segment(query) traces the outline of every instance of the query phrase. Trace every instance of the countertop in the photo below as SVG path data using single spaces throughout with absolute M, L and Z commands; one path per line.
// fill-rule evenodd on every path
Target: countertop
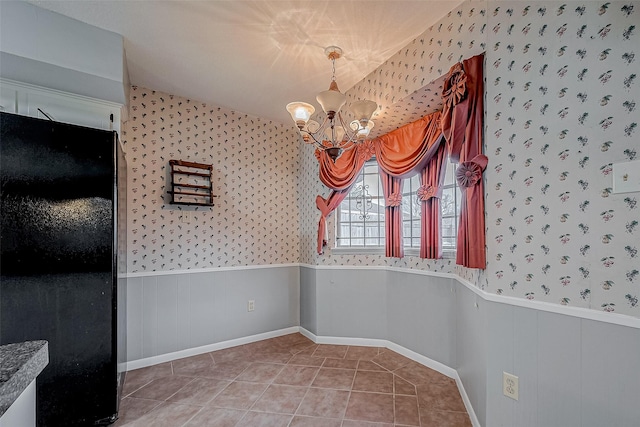
M 0 416 L 2 416 L 26 388 L 39 374 L 47 365 L 49 361 L 48 348 L 48 342 L 43 340 L 38 341 L 29 341 L 20 343 L 10 344 L 0 346 Z

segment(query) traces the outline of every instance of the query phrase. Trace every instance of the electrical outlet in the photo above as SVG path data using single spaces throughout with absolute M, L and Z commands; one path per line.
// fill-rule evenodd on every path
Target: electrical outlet
M 247 311 L 250 312 L 251 312 L 255 310 L 255 301 L 253 300 L 248 300 L 247 307 Z
M 182 211 L 181 218 L 181 222 L 184 223 L 190 223 L 191 219 L 191 212 L 189 211 Z
M 517 376 L 504 372 L 503 373 L 503 393 L 504 395 L 513 399 L 517 401 L 518 399 L 519 380 Z

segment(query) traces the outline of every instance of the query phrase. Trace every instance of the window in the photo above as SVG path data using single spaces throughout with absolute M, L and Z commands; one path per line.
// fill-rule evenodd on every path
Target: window
M 385 202 L 376 160 L 371 160 L 366 163 L 359 175 L 348 196 L 343 200 L 338 209 L 337 241 L 336 248 L 374 248 L 379 249 L 385 246 Z M 455 164 L 448 163 L 441 200 L 442 230 L 442 244 L 443 252 L 455 252 L 460 206 L 460 193 L 455 181 Z M 417 198 L 417 191 L 420 186 L 419 176 L 417 174 L 403 182 L 403 231 L 404 247 L 409 250 L 408 254 L 415 254 L 420 246 L 421 222 L 421 205 Z
M 461 200 L 461 193 L 456 183 L 455 176 L 456 164 L 448 163 L 444 182 L 441 200 L 441 209 L 442 223 L 441 230 L 442 246 L 443 252 L 455 252 L 456 246 L 458 225 L 459 221 Z
M 405 248 L 420 248 L 421 226 L 421 203 L 417 197 L 417 192 L 420 185 L 419 173 L 409 179 L 405 179 L 403 183 L 403 199 L 402 203 L 403 217 L 403 239 Z
M 381 181 L 379 176 L 377 162 L 375 160 L 366 162 L 348 196 L 343 200 L 338 209 L 337 248 L 357 247 L 361 248 L 384 247 L 385 243 L 385 201 Z

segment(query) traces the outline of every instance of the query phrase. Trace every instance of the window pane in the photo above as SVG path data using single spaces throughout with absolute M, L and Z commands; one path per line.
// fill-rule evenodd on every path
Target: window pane
M 361 238 L 352 238 L 351 241 L 351 246 L 363 246 L 364 244 L 364 240 Z
M 416 192 L 420 185 L 419 173 L 410 178 L 410 184 L 412 188 L 412 192 Z
M 381 230 L 380 229 L 377 224 L 367 224 L 366 229 L 366 237 L 373 237 L 378 238 L 380 235 Z
M 405 222 L 407 221 L 403 222 L 403 236 L 406 237 L 411 237 L 411 222 Z
M 456 218 L 454 217 L 449 217 L 445 218 L 442 218 L 442 237 L 448 237 L 455 236 L 455 224 Z
M 380 195 L 380 182 L 377 163 L 373 161 L 367 163 L 359 175 L 347 198 L 340 204 L 339 227 L 338 246 L 379 246 L 381 237 L 384 233 L 384 223 L 380 224 L 380 220 L 384 221 L 384 216 L 379 213 Z
M 455 183 L 455 165 L 448 162 L 447 158 L 446 171 L 444 185 L 451 185 Z
M 376 200 L 375 206 L 377 210 L 377 217 L 379 222 L 384 223 L 385 219 L 385 208 L 384 204 L 380 200 Z
M 452 237 L 448 238 L 443 238 L 442 241 L 442 245 L 443 249 L 455 249 L 456 239 Z
M 337 245 L 344 247 L 379 247 L 384 246 L 385 236 L 385 205 L 377 162 L 374 160 L 366 163 L 358 177 L 348 197 L 341 203 L 337 217 L 338 219 Z M 407 247 L 419 248 L 421 235 L 421 214 L 422 202 L 417 200 L 416 193 L 420 186 L 420 177 L 418 173 L 403 181 L 403 196 L 401 208 L 402 216 L 403 244 Z M 460 193 L 455 182 L 455 165 L 447 162 L 447 169 L 445 183 L 441 200 L 441 231 L 443 248 L 448 250 L 455 249 L 457 228 L 460 204 Z
M 403 204 L 402 214 L 403 220 L 410 220 L 412 219 L 412 215 L 411 206 L 406 204 Z
M 414 222 L 413 225 L 412 233 L 413 237 L 418 239 L 419 241 L 421 234 L 421 224 L 418 222 Z
M 441 199 L 441 207 L 442 215 L 455 215 L 455 199 L 454 188 L 444 188 Z

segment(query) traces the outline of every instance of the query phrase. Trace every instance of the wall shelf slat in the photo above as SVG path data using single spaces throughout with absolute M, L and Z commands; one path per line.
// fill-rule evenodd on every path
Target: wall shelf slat
M 169 160 L 171 171 L 171 190 L 166 192 L 171 195 L 170 204 L 198 206 L 214 206 L 213 202 L 213 198 L 218 196 L 213 194 L 212 175 L 213 167 L 211 164 L 207 164 L 178 160 Z M 201 172 L 206 169 L 209 172 Z

